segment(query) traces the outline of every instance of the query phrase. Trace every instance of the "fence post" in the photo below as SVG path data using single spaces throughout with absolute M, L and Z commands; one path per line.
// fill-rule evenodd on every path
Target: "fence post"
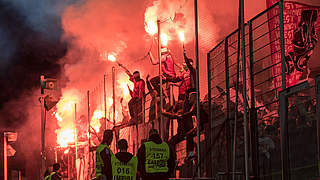
M 283 0 L 280 0 L 279 3 L 279 12 L 280 30 L 280 39 L 281 57 L 281 67 L 282 85 L 282 89 L 285 89 L 286 87 L 286 72 L 285 55 L 285 46 L 284 33 L 284 29 L 283 12 Z
M 210 136 L 210 147 L 213 143 L 214 135 L 213 115 L 212 102 L 211 79 L 211 70 L 210 57 L 210 53 L 211 52 L 207 53 L 207 64 L 208 82 L 208 102 L 209 106 L 208 108 L 209 112 L 208 115 L 209 115 L 210 131 L 209 138 Z M 209 163 L 210 165 L 210 175 L 213 176 L 213 161 Z M 212 149 L 209 153 L 209 156 L 212 161 L 213 158 L 213 154 Z
M 260 177 L 259 176 L 259 160 L 258 141 L 258 131 L 257 115 L 255 107 L 255 94 L 254 77 L 253 48 L 253 38 L 252 21 L 248 21 L 249 31 L 249 48 L 250 68 L 250 86 L 251 98 L 250 119 L 250 126 L 251 146 L 251 154 L 252 158 L 251 162 L 253 170 L 253 176 L 256 178 Z
M 247 104 L 246 85 L 246 64 L 245 45 L 245 34 L 244 15 L 244 0 L 240 0 L 239 3 L 240 20 L 241 30 L 241 52 L 242 58 L 243 82 L 243 95 L 244 121 L 244 135 L 245 163 L 245 179 L 248 180 L 249 180 L 249 172 L 248 165 L 249 167 L 248 160 L 249 156 L 248 147 L 248 129 L 247 110 Z
M 224 42 L 225 48 L 224 46 L 225 52 L 225 73 L 226 91 L 226 111 L 227 109 L 226 116 L 226 124 L 225 122 L 226 129 L 225 127 L 226 135 L 226 144 L 227 162 L 227 179 L 230 179 L 230 175 L 231 167 L 230 168 L 231 162 L 231 148 L 230 143 L 231 139 L 230 130 L 230 119 L 229 121 L 230 115 L 230 98 L 229 79 L 229 62 L 228 41 L 228 37 L 226 37 Z
M 280 113 L 280 118 L 281 138 L 281 151 L 282 171 L 282 180 L 290 180 L 289 158 L 288 131 L 288 125 L 287 121 L 288 113 L 288 100 L 286 94 L 286 90 L 282 90 L 280 93 L 279 101 L 280 109 L 279 107 Z
M 320 101 L 320 76 L 319 74 L 316 78 L 316 107 L 317 123 L 317 149 L 318 153 L 317 155 L 318 165 L 317 163 L 318 167 L 318 176 L 320 176 L 320 103 L 319 105 Z

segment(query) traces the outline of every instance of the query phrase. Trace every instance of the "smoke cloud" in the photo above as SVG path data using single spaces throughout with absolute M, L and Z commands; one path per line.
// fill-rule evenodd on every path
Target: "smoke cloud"
M 62 94 L 67 96 L 71 94 L 80 98 L 89 90 L 96 88 L 103 79 L 103 74 L 107 75 L 107 87 L 111 82 L 110 74 L 112 66 L 118 66 L 113 62 L 107 61 L 104 54 L 111 53 L 117 57 L 117 61 L 128 67 L 131 72 L 139 70 L 143 79 L 149 73 L 151 77 L 157 75 L 157 66 L 152 66 L 148 58 L 143 58 L 151 48 L 153 55 L 157 55 L 157 45 L 153 42 L 153 38 L 145 30 L 146 21 L 151 20 L 155 21 L 159 18 L 164 21 L 161 25 L 162 29 L 169 37 L 169 47 L 178 63 L 182 63 L 182 46 L 177 33 L 182 30 L 186 36 L 185 46 L 189 57 L 194 57 L 194 17 L 193 0 L 160 0 L 156 1 L 140 0 L 110 0 L 106 1 L 100 0 L 83 0 L 79 1 L 73 0 L 0 0 L 0 45 L 1 51 L 0 60 L 0 83 L 3 89 L 0 95 L 1 100 L 0 105 L 1 129 L 9 128 L 16 129 L 21 133 L 21 151 L 25 151 L 27 145 L 29 149 L 23 156 L 33 159 L 39 156 L 40 111 L 38 99 L 39 95 L 39 78 L 42 73 L 49 77 L 58 78 L 62 87 Z M 199 17 L 200 61 L 200 82 L 201 98 L 207 93 L 207 76 L 206 53 L 228 34 L 237 28 L 238 2 L 233 0 L 216 1 L 208 0 L 200 0 L 198 9 Z M 247 20 L 265 8 L 265 0 L 245 0 Z M 119 86 L 124 82 L 129 84 L 127 75 L 117 67 L 117 82 Z M 36 161 L 28 161 L 28 176 L 32 179 L 37 172 L 35 168 L 38 164 L 30 163 Z

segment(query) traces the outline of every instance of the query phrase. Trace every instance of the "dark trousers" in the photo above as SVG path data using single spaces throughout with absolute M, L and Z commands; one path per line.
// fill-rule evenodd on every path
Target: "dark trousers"
M 159 93 L 157 94 L 160 94 L 160 76 L 155 76 L 157 77 L 153 77 L 150 81 L 155 90 Z M 163 83 L 171 82 L 175 82 L 174 81 L 175 78 L 165 73 L 163 73 L 163 76 L 167 78 L 166 79 L 162 79 Z
M 193 138 L 191 134 L 185 134 L 188 132 L 192 129 L 193 129 L 193 124 L 192 117 L 187 117 L 189 118 L 182 119 L 178 119 L 178 127 L 177 134 L 170 139 L 169 142 L 170 146 L 175 150 L 175 145 L 184 140 L 186 136 L 186 154 L 188 157 L 188 152 L 193 151 L 194 149 L 194 143 Z
M 142 121 L 143 114 L 142 111 L 142 98 L 132 98 L 128 103 L 129 111 L 131 118 L 136 120 L 136 122 L 138 122 Z

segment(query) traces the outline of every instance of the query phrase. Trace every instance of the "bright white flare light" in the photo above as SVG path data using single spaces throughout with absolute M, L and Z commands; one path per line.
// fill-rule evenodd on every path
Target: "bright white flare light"
M 181 31 L 178 33 L 180 41 L 183 43 L 185 40 L 184 32 Z
M 115 62 L 116 61 L 116 57 L 112 54 L 108 54 L 108 60 L 112 62 Z
M 161 33 L 161 42 L 162 46 L 166 47 L 168 44 L 168 38 L 167 34 L 163 33 Z

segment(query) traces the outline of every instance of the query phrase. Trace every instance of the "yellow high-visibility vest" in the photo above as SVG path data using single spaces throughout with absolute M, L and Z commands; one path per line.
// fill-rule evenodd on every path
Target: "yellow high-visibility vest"
M 161 173 L 161 172 L 165 173 L 169 171 L 167 160 L 168 161 L 170 154 L 170 152 L 169 147 L 167 143 L 163 142 L 161 144 L 157 144 L 151 141 L 152 142 L 148 142 L 144 143 L 145 147 L 146 156 L 146 160 L 145 165 L 146 173 Z
M 55 172 L 51 172 L 51 174 L 45 177 L 44 180 L 51 180 L 53 175 L 57 173 Z
M 96 152 L 96 177 L 98 177 L 102 176 L 102 169 L 104 165 L 103 161 L 100 155 L 101 152 L 106 148 L 108 149 L 112 157 L 113 154 L 111 150 L 108 145 L 104 144 L 101 144 L 97 147 Z
M 136 180 L 136 175 L 137 171 L 138 161 L 137 157 L 134 156 L 129 162 L 125 163 L 121 162 L 115 155 L 112 155 L 111 159 L 112 169 L 112 179 L 115 180 L 121 179 L 130 180 Z

